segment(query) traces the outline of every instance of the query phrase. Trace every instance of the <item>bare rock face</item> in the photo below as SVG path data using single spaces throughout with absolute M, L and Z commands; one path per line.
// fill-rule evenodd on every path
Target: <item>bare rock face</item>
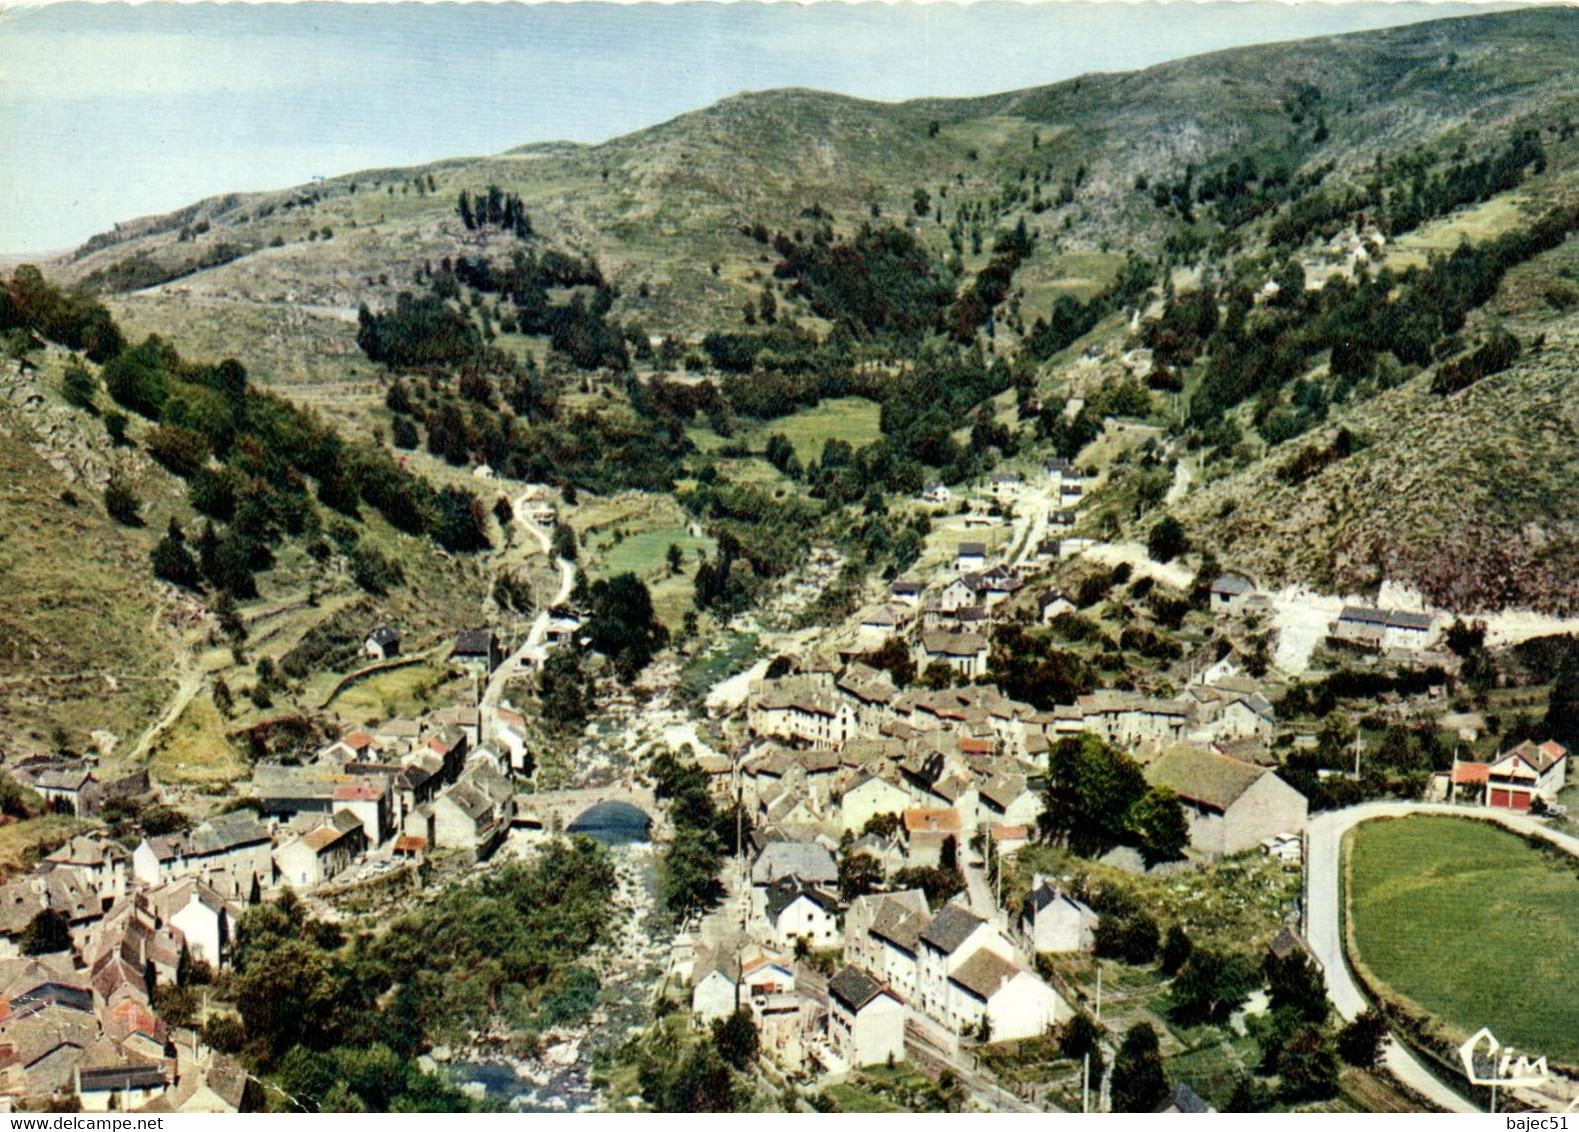
M 17 410 L 32 434 L 25 437 L 37 453 L 72 484 L 81 483 L 99 489 L 107 482 L 110 471 L 107 436 L 99 443 L 89 438 L 93 430 L 84 426 L 85 412 L 54 403 L 48 398 L 40 370 L 11 361 L 0 367 L 0 398 Z

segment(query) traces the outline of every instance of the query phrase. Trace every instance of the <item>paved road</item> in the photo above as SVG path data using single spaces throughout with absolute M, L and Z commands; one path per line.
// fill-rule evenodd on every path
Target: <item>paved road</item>
M 1308 825 L 1307 939 L 1325 971 L 1329 995 L 1342 1017 L 1350 1020 L 1370 1005 L 1349 971 L 1343 948 L 1340 884 L 1342 839 L 1347 831 L 1367 819 L 1423 813 L 1488 818 L 1516 831 L 1541 837 L 1579 857 L 1579 838 L 1551 830 L 1535 820 L 1509 812 L 1412 802 L 1374 802 L 1320 815 Z M 1385 1066 L 1400 1081 L 1448 1112 L 1473 1113 L 1481 1111 L 1427 1070 L 1401 1043 L 1389 1042 L 1384 1058 Z

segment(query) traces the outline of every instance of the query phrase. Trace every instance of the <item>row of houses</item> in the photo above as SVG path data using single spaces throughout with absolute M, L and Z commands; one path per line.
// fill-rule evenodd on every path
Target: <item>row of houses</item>
M 956 1037 L 1001 1041 L 1039 1036 L 1074 1013 L 1067 1002 L 1021 961 L 1016 943 L 960 903 L 950 902 L 933 914 L 919 889 L 859 897 L 850 904 L 833 936 L 812 940 L 819 950 L 842 945 L 843 965 L 825 980 L 807 965 L 787 959 L 794 939 L 751 945 L 742 957 L 703 953 L 691 970 L 693 1012 L 703 1023 L 742 1009 L 752 1012 L 768 1050 L 798 1068 L 809 1060 L 831 1070 L 905 1060 L 905 1029 L 913 1018 L 927 1019 Z M 796 892 L 795 901 L 811 905 L 805 893 L 820 890 L 813 881 L 796 875 L 780 875 L 766 885 L 769 909 L 776 893 Z M 773 853 L 775 868 L 793 860 L 788 853 Z M 775 870 L 753 866 L 753 878 Z M 803 862 L 815 871 L 819 862 Z

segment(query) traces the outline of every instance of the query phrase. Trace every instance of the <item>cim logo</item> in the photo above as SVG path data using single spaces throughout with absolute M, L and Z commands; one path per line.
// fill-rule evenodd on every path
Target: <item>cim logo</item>
M 1537 1086 L 1545 1084 L 1549 1078 L 1547 1059 L 1543 1056 L 1533 1060 L 1519 1053 L 1511 1046 L 1504 1046 L 1484 1027 L 1460 1047 L 1460 1056 L 1468 1079 L 1474 1084 L 1490 1086 Z

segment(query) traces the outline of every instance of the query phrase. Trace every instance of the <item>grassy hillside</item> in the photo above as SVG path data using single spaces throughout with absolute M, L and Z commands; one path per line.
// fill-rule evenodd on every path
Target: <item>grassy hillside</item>
M 967 273 L 987 263 L 993 231 L 1024 219 L 1040 242 L 1015 282 L 1025 295 L 1027 325 L 1059 292 L 1084 287 L 1111 267 L 1089 257 L 1158 249 L 1194 226 L 1157 207 L 1147 186 L 1180 178 L 1192 164 L 1199 178 L 1246 158 L 1295 173 L 1330 164 L 1338 180 L 1382 154 L 1501 135 L 1520 123 L 1559 124 L 1574 110 L 1579 31 L 1564 11 L 1528 11 L 1422 24 L 1387 31 L 1229 51 L 1123 75 L 1099 75 L 987 98 L 883 104 L 800 90 L 741 95 L 661 125 L 596 146 L 540 146 L 409 170 L 370 170 L 283 192 L 210 198 L 176 214 L 133 221 L 87 244 L 57 270 L 124 296 L 114 308 L 132 330 L 162 328 L 195 352 L 221 336 L 267 379 L 319 381 L 360 372 L 349 316 L 360 301 L 386 306 L 420 263 L 463 252 L 506 252 L 500 237 L 467 232 L 454 211 L 458 192 L 495 184 L 519 196 L 545 241 L 594 253 L 621 291 L 615 314 L 638 319 L 654 333 L 691 335 L 739 321 L 739 308 L 771 273 L 772 258 L 740 228 L 759 222 L 773 230 L 807 226 L 809 210 L 824 209 L 843 232 L 880 213 L 911 225 L 940 255 L 950 251 L 950 229 L 968 213 L 960 243 Z M 916 191 L 929 193 L 928 215 L 916 214 Z M 149 292 L 140 288 L 167 275 L 181 276 Z M 1554 170 L 1570 163 L 1567 151 L 1553 156 Z M 986 234 L 977 249 L 969 229 Z
M 886 528 L 861 516 L 867 465 L 815 483 L 787 477 L 763 458 L 767 437 L 785 435 L 807 466 L 829 436 L 880 449 L 891 498 L 914 492 L 923 474 L 966 477 L 1016 452 L 1023 465 L 1054 447 L 1101 470 L 1086 529 L 1144 536 L 1181 459 L 1197 486 L 1169 505 L 1196 545 L 1261 576 L 1353 589 L 1388 578 L 1415 582 L 1449 605 L 1571 608 L 1579 597 L 1571 351 L 1579 334 L 1574 258 L 1561 246 L 1519 266 L 1421 361 L 1335 394 L 1333 349 L 1304 356 L 1275 387 L 1228 403 L 1218 421 L 1197 412 L 1213 361 L 1209 347 L 1147 390 L 1147 367 L 1124 362 L 1174 296 L 1211 286 L 1214 322 L 1232 287 L 1260 288 L 1291 256 L 1349 272 L 1325 247 L 1363 223 L 1397 222 L 1383 261 L 1398 271 L 1520 228 L 1579 188 L 1579 26 L 1566 11 L 1536 10 L 1445 21 L 1352 36 L 1251 48 L 985 98 L 882 104 L 799 90 L 746 94 L 600 146 L 547 145 L 418 168 L 365 171 L 280 192 L 229 195 L 118 226 L 46 270 L 98 293 L 132 341 L 158 332 L 190 359 L 241 358 L 253 380 L 320 412 L 351 441 L 392 438 L 389 373 L 358 348 L 358 307 L 389 311 L 400 292 L 433 288 L 436 268 L 461 256 L 503 267 L 517 250 L 595 257 L 626 341 L 662 336 L 682 346 L 635 364 L 637 382 L 684 367 L 726 391 L 723 412 L 642 408 L 624 377 L 578 369 L 540 335 L 511 330 L 502 294 L 458 286 L 446 301 L 519 368 L 484 415 L 447 374 L 408 381 L 426 439 L 398 455 L 436 485 L 477 486 L 467 464 L 487 461 L 519 479 L 578 478 L 582 492 L 688 485 L 681 501 L 637 499 L 629 526 L 589 548 L 595 573 L 631 568 L 652 580 L 671 626 L 690 608 L 697 545 L 743 537 L 756 577 L 777 578 L 816 532 L 857 540 L 883 568 L 920 541 L 899 510 Z M 357 537 L 400 565 L 407 582 L 376 601 L 293 541 L 261 582 L 241 662 L 199 613 L 173 627 L 159 612 L 173 600 L 148 574 L 148 553 L 170 517 L 197 522 L 178 481 L 131 448 L 149 507 L 147 529 L 120 528 L 102 515 L 103 424 L 60 403 L 58 357 L 42 385 L 61 437 L 95 437 L 76 508 L 60 500 L 69 485 L 14 402 L 6 422 L 4 549 L 9 592 L 0 697 L 31 746 L 106 728 L 129 746 L 160 711 L 181 671 L 200 673 L 204 689 L 149 756 L 198 785 L 236 774 L 235 731 L 279 712 L 321 706 L 335 679 L 311 665 L 266 707 L 247 700 L 260 656 L 278 663 L 389 618 L 420 648 L 493 613 L 485 595 L 501 564 L 532 568 L 520 546 L 501 559 L 452 558 L 364 510 Z M 849 371 L 826 395 L 778 372 L 723 376 L 698 347 L 709 332 L 740 332 L 771 291 L 780 317 L 828 343 L 839 315 L 774 269 L 821 239 L 847 243 L 866 223 L 906 228 L 955 306 L 998 270 L 1003 287 L 965 327 L 971 348 L 929 329 L 924 349 L 864 339 L 829 364 Z M 1397 223 L 1400 207 L 1535 137 L 1540 152 L 1479 196 Z M 1450 398 L 1430 391 L 1442 362 L 1470 353 L 1501 327 L 1524 346 L 1517 363 Z M 456 200 L 494 185 L 520 201 L 533 235 L 467 228 Z M 426 668 L 344 693 L 345 715 L 368 719 L 443 682 Z M 1341 427 L 1355 443 L 1352 453 L 1294 481 L 1283 473 L 1301 453 L 1329 443 Z M 767 376 L 801 396 L 785 414 L 741 410 Z M 430 452 L 434 419 L 471 420 L 470 451 Z M 919 439 L 968 454 L 928 459 L 911 487 L 894 468 Z M 1152 441 L 1093 435 L 1105 414 L 1146 418 Z M 223 678 L 235 696 L 234 718 L 221 719 L 207 690 Z M 963 413 L 990 394 L 1001 437 Z M 1310 387 L 1320 387 L 1323 410 L 1288 428 Z M 919 403 L 946 410 L 943 432 L 907 410 Z M 1060 424 L 1068 395 L 1087 398 L 1086 418 Z M 62 551 L 61 530 L 88 548 L 80 562 Z M 662 559 L 672 541 L 687 555 L 678 575 Z M 1136 262 L 1154 286 L 1121 290 Z M 1020 248 L 1004 280 L 1004 239 Z M 655 471 L 638 482 L 618 475 L 638 465 Z M 535 382 L 550 407 L 522 401 Z

